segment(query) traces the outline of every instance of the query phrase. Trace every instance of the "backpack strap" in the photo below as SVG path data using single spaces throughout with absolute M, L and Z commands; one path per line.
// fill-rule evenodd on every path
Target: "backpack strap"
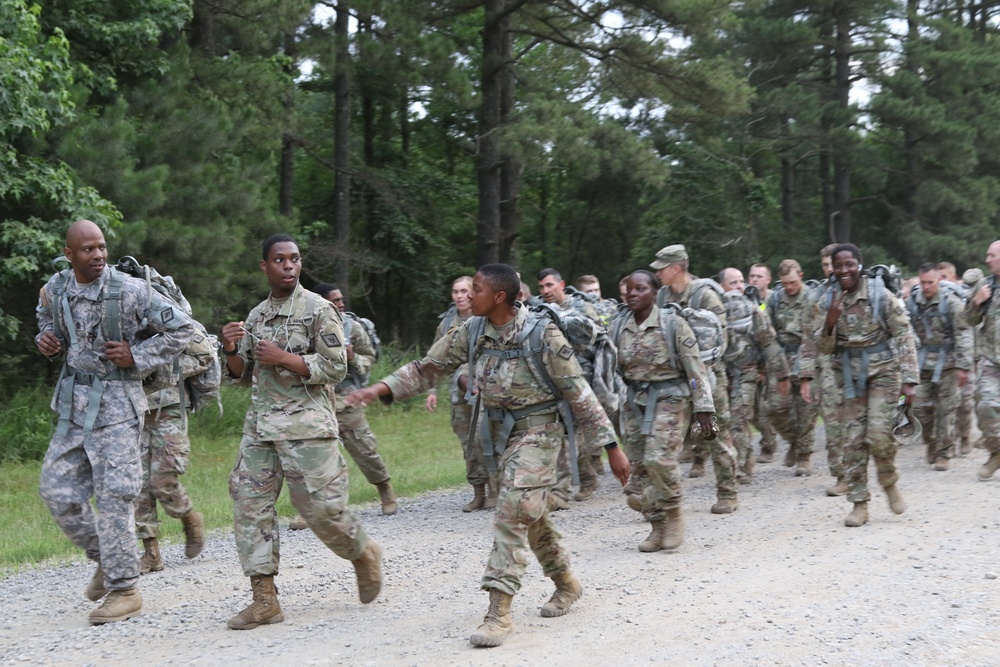
M 777 312 L 780 301 L 779 289 L 772 290 L 765 302 L 767 311 L 769 311 L 769 315 L 773 326 L 774 326 L 777 331 Z
M 121 321 L 122 303 L 126 275 L 118 271 L 114 267 L 110 267 L 110 274 L 102 296 L 102 301 L 104 308 L 104 315 L 102 319 L 106 341 L 122 341 Z M 150 302 L 147 301 L 147 309 Z

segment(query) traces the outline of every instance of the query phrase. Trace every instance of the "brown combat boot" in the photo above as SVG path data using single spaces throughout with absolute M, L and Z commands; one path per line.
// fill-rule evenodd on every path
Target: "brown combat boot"
M 705 475 L 705 462 L 703 458 L 695 457 L 692 466 L 689 471 L 688 476 L 690 478 L 699 478 Z
M 164 565 L 159 548 L 157 538 L 143 538 L 144 552 L 140 560 L 140 574 L 147 574 L 151 572 L 156 572 L 164 570 Z
M 757 463 L 771 463 L 774 459 L 774 452 L 770 452 L 762 450 L 756 459 Z
M 961 456 L 967 455 L 971 452 L 972 448 L 972 444 L 968 438 L 962 438 L 961 441 L 959 452 Z
M 662 543 L 663 550 L 672 550 L 678 548 L 684 542 L 685 523 L 681 507 L 673 508 L 667 510 L 666 529 L 663 536 Z
M 470 642 L 473 646 L 486 647 L 493 647 L 500 646 L 513 629 L 513 621 L 511 611 L 511 607 L 513 596 L 498 590 L 489 590 L 490 601 L 488 610 L 483 622 L 470 637 Z
M 869 519 L 867 505 L 869 504 L 865 501 L 854 503 L 854 508 L 845 519 L 844 524 L 848 527 L 860 527 L 867 523 Z
M 981 479 L 990 479 L 1000 467 L 1000 451 L 991 452 L 990 456 L 984 465 L 979 470 L 978 474 Z
M 382 561 L 382 551 L 378 544 L 369 538 L 364 550 L 359 558 L 351 561 L 355 569 L 358 584 L 359 596 L 362 603 L 366 604 L 371 602 L 379 595 L 383 581 L 383 575 L 381 567 Z
M 727 514 L 735 512 L 738 507 L 738 503 L 736 498 L 720 498 L 711 508 L 711 513 L 716 514 Z
M 934 463 L 934 470 L 939 471 L 946 471 L 949 469 L 950 463 L 949 459 L 942 457 L 937 457 Z
M 550 492 L 547 497 L 547 507 L 550 512 L 565 510 L 569 510 L 569 504 L 567 500 L 556 494 Z
M 582 586 L 572 573 L 567 571 L 553 576 L 552 579 L 556 585 L 556 590 L 550 598 L 540 609 L 540 616 L 545 617 L 558 617 L 567 614 L 572 604 L 579 599 L 583 591 Z
M 389 480 L 387 480 L 377 485 L 378 492 L 379 492 L 382 514 L 387 516 L 394 515 L 397 511 L 398 507 L 396 497 L 393 489 Z
M 186 558 L 191 559 L 200 554 L 204 545 L 204 526 L 203 515 L 199 512 L 193 510 L 181 517 L 186 540 L 185 551 Z
M 806 476 L 811 476 L 813 473 L 813 469 L 810 458 L 808 455 L 803 457 L 799 457 L 797 463 L 794 475 L 797 477 Z
M 836 484 L 826 489 L 826 495 L 833 497 L 845 495 L 849 489 L 844 475 L 842 475 L 837 478 Z
M 263 624 L 272 624 L 284 622 L 284 617 L 278 599 L 278 591 L 274 583 L 273 575 L 250 576 L 253 598 L 253 602 L 238 614 L 230 619 L 227 624 L 230 629 L 239 630 L 246 630 L 253 629 Z
M 637 512 L 643 512 L 642 497 L 640 494 L 628 494 L 626 497 L 627 506 Z
M 91 612 L 88 619 L 91 625 L 97 625 L 124 620 L 140 615 L 143 604 L 143 600 L 137 587 L 124 590 L 114 590 L 110 591 L 101 606 Z
M 598 482 L 595 477 L 593 481 L 581 486 L 578 492 L 573 496 L 573 500 L 577 502 L 583 502 L 588 500 L 591 498 L 598 487 Z
M 98 565 L 95 572 L 85 590 L 85 594 L 88 599 L 95 602 L 104 597 L 107 593 L 104 582 L 105 575 L 100 565 Z
M 289 529 L 295 531 L 305 530 L 308 526 L 306 521 L 301 515 L 297 516 L 289 522 Z
M 639 552 L 655 552 L 663 549 L 663 541 L 666 530 L 666 520 L 659 520 L 657 521 L 651 521 L 651 531 L 645 540 L 638 545 Z
M 901 495 L 896 484 L 884 488 L 889 504 L 891 511 L 898 515 L 905 512 L 906 508 L 906 504 Z
M 486 487 L 486 498 L 484 502 L 483 509 L 495 509 L 497 504 L 498 492 L 499 488 L 499 484 L 496 474 L 490 477 Z
M 465 513 L 469 513 L 484 508 L 486 497 L 486 485 L 482 484 L 473 484 L 474 496 L 471 501 L 462 507 L 462 511 Z
M 794 446 L 790 445 L 788 450 L 784 458 L 783 463 L 785 467 L 792 467 L 796 465 L 797 457 L 796 451 Z

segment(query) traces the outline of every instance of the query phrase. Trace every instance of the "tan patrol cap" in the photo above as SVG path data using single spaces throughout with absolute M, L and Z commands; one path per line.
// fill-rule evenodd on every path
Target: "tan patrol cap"
M 974 286 L 984 279 L 984 274 L 982 270 L 978 268 L 973 268 L 965 271 L 962 276 L 962 282 L 969 286 Z
M 650 264 L 650 267 L 655 270 L 659 270 L 673 264 L 688 260 L 688 256 L 685 246 L 680 244 L 666 246 L 656 253 L 655 261 Z

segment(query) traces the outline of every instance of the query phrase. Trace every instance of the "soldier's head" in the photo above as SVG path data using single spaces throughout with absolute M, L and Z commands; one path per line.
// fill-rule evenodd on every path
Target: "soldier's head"
M 770 268 L 766 265 L 761 263 L 756 263 L 751 266 L 748 278 L 749 284 L 757 288 L 762 295 L 766 296 L 768 290 L 772 280 L 772 276 Z
M 986 264 L 991 273 L 1000 277 L 1000 240 L 993 242 L 989 247 L 986 254 Z
M 938 262 L 935 267 L 938 273 L 939 279 L 954 283 L 958 283 L 958 278 L 955 265 L 950 262 Z
M 473 315 L 482 316 L 498 315 L 511 312 L 520 290 L 520 280 L 512 267 L 504 264 L 488 264 L 481 267 L 473 278 L 473 288 L 470 301 Z
M 301 271 L 301 258 L 297 244 L 291 236 L 283 234 L 278 234 L 270 237 L 264 241 L 260 269 L 267 276 L 271 289 L 272 295 L 278 298 L 283 298 L 291 295 L 297 285 Z
M 342 313 L 346 311 L 346 306 L 344 296 L 340 288 L 335 285 L 327 283 L 321 283 L 314 286 L 313 291 L 332 303 Z
M 470 298 L 472 291 L 472 286 L 473 280 L 471 276 L 461 276 L 453 281 L 451 289 L 451 298 L 460 314 L 464 314 L 470 311 L 471 307 Z
M 626 293 L 624 300 L 628 307 L 633 313 L 640 314 L 648 313 L 655 299 L 660 286 L 658 279 L 652 272 L 645 270 L 638 270 L 626 277 Z
M 941 279 L 941 274 L 937 267 L 934 263 L 929 262 L 920 266 L 918 270 L 919 278 L 919 283 L 924 296 L 928 300 L 933 298 L 939 292 L 939 282 Z
M 733 267 L 729 267 L 722 270 L 719 276 L 721 285 L 724 291 L 728 292 L 735 290 L 742 294 L 745 286 L 744 277 L 741 271 Z
M 786 259 L 781 262 L 778 269 L 778 277 L 786 293 L 790 296 L 795 296 L 799 294 L 803 286 L 803 272 L 798 261 L 791 259 Z
M 627 299 L 627 284 L 630 276 L 627 276 L 620 280 L 618 285 L 619 289 L 619 293 L 621 302 L 625 303 Z
M 820 255 L 822 271 L 824 278 L 830 278 L 833 270 L 832 266 L 833 258 L 832 260 L 833 251 L 839 244 L 829 244 L 822 249 Z
M 860 275 L 863 268 L 861 251 L 856 245 L 849 243 L 835 245 L 831 255 L 833 262 L 832 266 L 834 274 L 842 289 L 846 292 L 855 292 L 860 285 Z
M 601 290 L 599 280 L 595 275 L 587 274 L 577 278 L 574 285 L 579 291 L 588 294 L 592 294 L 600 298 L 601 296 Z
M 104 236 L 100 228 L 90 220 L 77 220 L 68 227 L 66 235 L 64 254 L 71 264 L 77 281 L 81 284 L 86 284 L 98 279 L 102 274 L 107 263 L 108 251 Z
M 657 252 L 656 257 L 649 267 L 656 271 L 656 276 L 662 285 L 672 286 L 679 284 L 683 284 L 686 279 L 689 266 L 689 258 L 684 245 L 680 244 L 674 244 L 663 248 Z
M 554 303 L 559 304 L 565 300 L 565 282 L 558 271 L 553 268 L 545 268 L 540 271 L 537 278 L 541 297 L 547 303 Z
M 518 296 L 518 301 L 525 303 L 532 297 L 531 288 L 527 283 L 522 281 L 520 284 L 520 290 Z

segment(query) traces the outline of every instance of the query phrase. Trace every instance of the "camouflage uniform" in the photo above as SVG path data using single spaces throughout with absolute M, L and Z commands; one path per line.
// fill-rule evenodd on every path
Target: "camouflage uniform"
M 869 455 L 875 458 L 880 483 L 885 489 L 894 486 L 899 478 L 894 463 L 897 446 L 892 434 L 893 415 L 902 384 L 919 384 L 916 353 L 910 333 L 908 316 L 902 302 L 888 289 L 881 289 L 881 305 L 877 314 L 873 314 L 876 287 L 871 280 L 863 277 L 856 292 L 846 295 L 842 312 L 831 335 L 825 335 L 823 324 L 829 305 L 826 299 L 820 300 L 817 320 L 820 324 L 817 347 L 821 353 L 829 354 L 835 385 L 842 393 L 835 418 L 843 424 L 845 445 L 844 458 L 848 488 L 847 499 L 852 503 L 867 502 L 870 498 L 867 482 Z M 839 288 L 835 288 L 834 300 L 839 298 Z
M 56 276 L 43 287 L 36 312 L 40 332 L 36 340 L 49 331 L 60 337 L 67 361 L 50 406 L 61 418 L 43 461 L 40 478 L 40 494 L 62 531 L 104 570 L 106 590 L 127 590 L 135 587 L 139 576 L 139 558 L 136 549 L 134 502 L 141 489 L 140 437 L 147 404 L 140 377 L 155 368 L 171 362 L 182 352 L 196 333 L 190 317 L 155 293 L 150 297 L 144 282 L 128 277 L 123 284 L 120 312 L 121 340 L 128 342 L 135 366 L 122 370 L 104 358 L 103 348 L 107 335 L 103 295 L 108 286 L 112 269 L 108 266 L 97 280 L 85 285 L 78 284 L 71 270 L 65 284 L 65 303 L 72 317 L 72 332 L 56 331 L 54 310 L 64 308 L 56 295 Z M 88 499 L 96 497 L 96 515 Z
M 552 404 L 515 422 L 507 443 L 495 442 L 500 447 L 507 445 L 499 460 L 500 488 L 497 501 L 493 548 L 482 581 L 483 590 L 493 589 L 512 595 L 518 592 L 527 563 L 527 549 L 531 549 L 542 566 L 545 576 L 552 577 L 568 572 L 570 556 L 559 544 L 559 536 L 547 511 L 547 496 L 556 482 L 556 460 L 566 432 Z M 487 321 L 481 338 L 474 376 L 479 384 L 481 404 L 480 419 L 488 419 L 491 412 L 500 418 L 505 412 L 553 403 L 556 397 L 533 377 L 527 358 L 521 356 L 506 358 L 489 354 L 492 350 L 518 350 L 521 346 L 517 339 L 531 319 L 528 309 L 519 305 L 515 319 L 499 329 Z M 575 428 L 589 443 L 611 443 L 616 440 L 610 422 L 583 376 L 571 346 L 555 324 L 547 323 L 544 330 L 542 364 L 572 410 Z M 425 391 L 469 361 L 470 320 L 435 343 L 424 359 L 410 363 L 383 380 L 391 390 L 394 400 L 403 400 Z M 490 419 L 490 432 L 495 441 L 499 437 L 500 424 Z
M 770 391 L 768 420 L 788 443 L 799 459 L 808 458 L 813 453 L 815 423 L 817 415 L 817 402 L 814 394 L 810 403 L 805 402 L 801 395 L 801 381 L 812 380 L 816 375 L 816 347 L 812 336 L 813 310 L 806 288 L 802 288 L 797 295 L 791 296 L 783 289 L 776 291 L 767 310 L 776 331 L 779 344 L 788 356 L 791 367 L 790 379 L 792 384 L 789 396 L 782 396 L 776 391 Z
M 192 503 L 178 477 L 186 471 L 190 449 L 186 416 L 180 402 L 180 391 L 175 387 L 147 393 L 148 409 L 145 416 L 142 438 L 142 450 L 143 488 L 136 501 L 136 530 L 138 539 L 159 538 L 160 524 L 156 506 L 158 500 L 169 517 L 180 518 L 192 510 Z
M 818 392 L 814 397 L 814 402 L 818 403 L 823 419 L 829 474 L 838 479 L 845 476 L 844 458 L 845 426 L 840 420 L 839 406 L 843 404 L 843 389 L 837 382 L 833 369 L 830 355 L 822 352 L 817 348 L 816 366 L 818 381 Z M 829 278 L 809 291 L 808 298 L 812 313 L 810 332 L 815 343 L 815 334 L 823 324 L 825 312 L 822 308 L 829 296 L 829 292 L 837 287 Z
M 682 497 L 677 453 L 682 446 L 695 412 L 714 413 L 709 374 L 699 356 L 693 332 L 681 316 L 667 315 L 675 318 L 674 353 L 667 345 L 661 322 L 661 310 L 654 304 L 647 318 L 641 325 L 636 323 L 634 314 L 628 313 L 620 325 L 620 332 L 617 337 L 619 368 L 629 388 L 629 401 L 622 413 L 623 448 L 633 466 L 642 465 L 643 507 L 647 520 L 660 521 L 666 519 L 666 510 L 680 507 Z M 651 391 L 660 394 L 652 410 L 648 403 Z
M 339 557 L 355 561 L 363 552 L 369 538 L 353 513 L 348 508 L 348 471 L 338 446 L 337 420 L 325 385 L 341 381 L 347 368 L 340 312 L 329 302 L 297 285 L 291 296 L 281 299 L 270 297 L 252 310 L 244 326 L 256 339 L 269 340 L 293 354 L 301 355 L 310 373 L 308 378 L 279 366 L 255 363 L 255 339 L 245 334 L 237 349 L 245 365 L 239 384 L 252 387 L 252 399 L 244 423 L 240 450 L 229 480 L 230 494 L 234 501 L 235 542 L 245 576 L 274 576 L 279 570 L 279 531 L 275 506 L 284 478 L 288 481 L 292 503 L 319 539 Z
M 707 442 L 716 476 L 717 495 L 719 499 L 735 499 L 737 495 L 736 466 L 737 455 L 730 428 L 730 408 L 727 379 L 724 365 L 720 360 L 711 365 L 708 369 L 714 376 L 712 394 L 719 431 L 718 437 Z M 714 312 L 724 326 L 726 323 L 726 310 L 719 294 L 709 287 L 702 287 L 701 291 L 699 307 Z M 668 303 L 676 303 L 683 308 L 688 307 L 695 293 L 693 280 L 682 293 L 677 293 L 668 287 L 662 288 Z M 701 443 L 688 434 L 688 442 L 695 450 Z
M 973 369 L 973 333 L 963 316 L 964 306 L 960 297 L 940 286 L 937 293 L 929 302 L 920 289 L 906 301 L 917 340 L 917 350 L 921 381 L 913 405 L 914 416 L 920 421 L 930 464 L 939 458 L 950 459 L 958 442 L 957 413 L 961 403 L 958 375 L 961 370 L 969 371 Z M 941 300 L 945 300 L 945 313 L 941 316 Z
M 344 399 L 352 392 L 362 388 L 375 360 L 376 352 L 373 341 L 363 326 L 352 313 L 346 313 L 341 316 L 345 322 L 345 329 L 350 329 L 350 343 L 353 347 L 352 359 L 348 363 L 346 377 L 337 385 L 328 385 L 328 389 L 335 389 L 330 400 L 336 404 L 336 416 L 339 426 L 339 433 L 344 447 L 370 484 L 377 485 L 388 481 L 390 477 L 383 460 L 377 450 L 377 441 L 368 423 L 364 407 L 354 407 L 346 405 Z
M 973 296 L 985 285 L 990 285 L 993 291 L 992 296 L 987 304 L 975 307 L 970 297 L 965 309 L 965 317 L 968 324 L 973 327 L 981 325 L 977 342 L 976 385 L 976 412 L 979 428 L 983 433 L 983 446 L 992 454 L 1000 451 L 1000 293 L 1000 289 L 994 285 L 995 276 L 989 276 L 974 287 L 972 292 Z

